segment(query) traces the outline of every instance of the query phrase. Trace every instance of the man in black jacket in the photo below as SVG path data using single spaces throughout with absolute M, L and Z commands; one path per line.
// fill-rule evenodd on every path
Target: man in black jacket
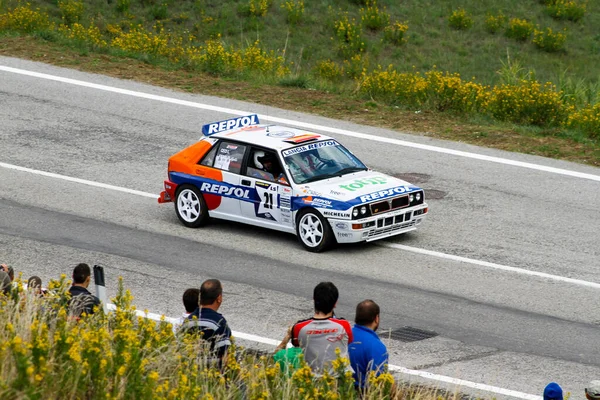
M 100 301 L 97 297 L 92 295 L 87 289 L 91 280 L 91 270 L 88 264 L 80 263 L 74 268 L 72 277 L 73 281 L 72 285 L 69 290 L 71 297 L 69 304 L 69 311 L 72 316 L 79 318 L 84 313 L 89 315 L 94 313 L 94 307 L 100 306 Z

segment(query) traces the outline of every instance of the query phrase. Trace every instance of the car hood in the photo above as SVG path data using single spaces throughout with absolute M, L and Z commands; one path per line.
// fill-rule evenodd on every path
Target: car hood
M 349 203 L 354 205 L 395 196 L 414 191 L 420 190 L 420 188 L 400 179 L 382 173 L 370 171 L 362 171 L 299 186 L 300 195 L 313 196 Z

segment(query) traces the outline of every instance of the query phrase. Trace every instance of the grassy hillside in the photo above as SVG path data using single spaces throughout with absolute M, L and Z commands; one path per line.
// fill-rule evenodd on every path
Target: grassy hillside
M 169 74 L 165 79 L 155 78 L 164 86 L 176 85 L 190 91 L 236 97 L 229 86 L 259 88 L 265 95 L 252 94 L 246 99 L 271 104 L 270 90 L 284 97 L 297 96 L 286 101 L 276 98 L 274 104 L 290 103 L 289 108 L 335 115 L 345 112 L 349 119 L 407 130 L 427 130 L 435 136 L 600 165 L 600 70 L 594 67 L 600 60 L 600 3 L 564 0 L 497 1 L 481 0 L 442 1 L 340 0 L 317 1 L 285 0 L 191 1 L 127 0 L 31 0 L 29 9 L 48 17 L 47 21 L 14 10 L 23 4 L 16 0 L 0 0 L 0 30 L 5 37 L 0 42 L 0 52 L 33 58 L 51 48 L 62 54 L 60 61 L 45 57 L 46 62 L 65 63 L 65 56 L 80 68 L 110 73 L 112 61 L 134 58 Z M 195 86 L 196 74 L 219 83 L 219 89 Z M 23 49 L 24 35 L 37 38 Z M 347 104 L 340 109 L 328 109 L 322 105 Z M 377 117 L 355 114 L 366 109 Z M 301 95 L 297 90 L 318 89 Z M 400 124 L 388 124 L 386 120 L 400 120 Z M 523 84 L 523 79 L 542 85 Z M 423 124 L 408 123 L 416 118 Z M 409 117 L 414 111 L 422 115 Z

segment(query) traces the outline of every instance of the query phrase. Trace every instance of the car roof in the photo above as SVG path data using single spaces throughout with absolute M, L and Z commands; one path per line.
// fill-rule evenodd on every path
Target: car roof
M 313 143 L 317 141 L 334 139 L 328 136 L 295 128 L 275 125 L 255 125 L 216 133 L 209 137 L 223 139 L 228 139 L 281 151 L 290 148 L 303 144 Z

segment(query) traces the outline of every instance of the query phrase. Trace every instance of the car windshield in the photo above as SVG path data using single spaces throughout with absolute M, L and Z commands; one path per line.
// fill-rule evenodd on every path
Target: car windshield
M 317 181 L 368 169 L 366 166 L 344 147 L 334 140 L 327 140 L 303 145 L 282 151 L 285 163 L 294 181 L 298 184 L 302 184 Z

